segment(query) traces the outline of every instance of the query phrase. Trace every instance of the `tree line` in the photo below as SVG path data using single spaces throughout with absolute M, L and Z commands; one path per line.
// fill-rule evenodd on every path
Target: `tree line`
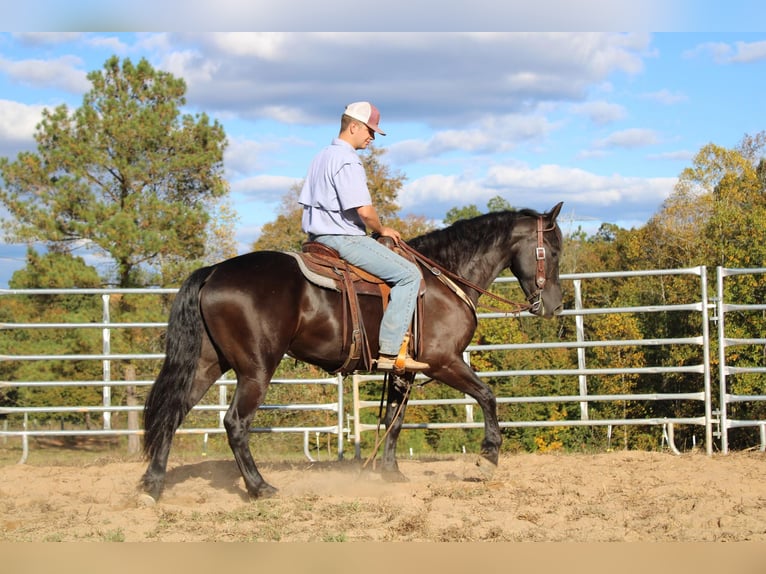
M 0 158 L 0 202 L 10 215 L 1 223 L 8 242 L 28 244 L 26 266 L 12 275 L 11 288 L 178 286 L 193 268 L 236 255 L 233 231 L 236 219 L 223 173 L 223 153 L 228 143 L 222 126 L 204 114 L 182 114 L 186 87 L 183 80 L 152 68 L 144 59 L 137 64 L 114 57 L 87 77 L 93 86 L 75 111 L 63 105 L 44 112 L 35 134 L 36 152 L 20 152 L 15 159 Z M 696 267 L 760 268 L 766 259 L 766 132 L 746 135 L 731 149 L 711 143 L 704 146 L 680 174 L 674 191 L 644 226 L 628 229 L 605 223 L 591 236 L 578 229 L 567 234 L 561 261 L 561 273 Z M 472 205 L 450 209 L 441 223 L 414 216 L 401 217 L 397 197 L 407 178 L 385 164 L 385 151 L 374 147 L 362 155 L 374 201 L 385 224 L 400 229 L 405 239 L 483 212 L 518 208 L 499 195 L 482 208 Z M 689 280 L 665 277 L 593 282 L 585 296 L 593 306 L 624 306 L 689 301 L 698 296 Z M 102 302 L 73 295 L 50 295 L 7 298 L 0 307 L 1 322 L 102 322 Z M 662 314 L 641 317 L 628 314 L 589 319 L 586 336 L 589 340 L 682 337 L 700 332 L 699 317 Z M 100 353 L 100 330 L 49 329 L 45 330 L 4 330 L 0 342 L 3 355 Z M 526 450 L 602 448 L 606 440 L 604 428 L 568 427 L 553 429 L 506 429 L 505 448 Z M 572 321 L 482 320 L 474 341 L 478 344 L 571 339 Z M 98 361 L 0 362 L 0 381 L 97 380 L 103 375 Z M 298 250 L 303 240 L 296 186 L 286 191 L 275 221 L 266 224 L 252 249 Z M 625 374 L 589 378 L 592 393 L 682 392 L 697 384 L 687 375 L 644 376 Z M 622 348 L 618 351 L 591 350 L 588 364 L 631 367 L 646 364 L 685 364 L 698 359 L 695 348 Z M 0 385 L 0 405 L 100 404 L 100 388 L 22 388 Z M 472 359 L 479 370 L 507 370 L 539 365 L 567 368 L 577 364 L 573 349 L 477 354 Z M 126 294 L 112 296 L 113 322 L 165 322 L 173 297 Z M 661 402 L 651 404 L 625 401 L 591 406 L 592 418 L 699 416 L 692 405 Z M 420 452 L 479 448 L 480 431 L 413 431 L 401 439 Z M 498 395 L 576 394 L 575 383 L 542 376 L 489 381 Z M 113 332 L 112 353 L 160 353 L 164 348 L 161 331 L 135 328 Z M 578 413 L 559 403 L 502 406 L 501 418 L 556 420 L 578 417 Z M 727 299 L 745 303 L 764 302 L 766 283 L 754 277 L 727 284 Z M 157 361 L 124 361 L 113 367 L 113 379 L 128 376 L 152 380 L 160 368 Z M 620 441 L 627 448 L 655 448 L 658 444 L 656 428 L 621 428 Z M 764 330 L 764 316 L 751 316 L 731 324 L 733 338 L 761 337 Z M 732 379 L 732 393 L 765 394 L 765 377 L 756 374 Z M 764 365 L 765 348 L 754 345 L 730 351 L 741 364 Z M 461 416 L 454 407 L 439 407 L 411 415 L 435 422 Z M 304 393 L 296 402 L 308 402 L 308 394 L 328 391 L 273 389 L 269 401 L 290 400 L 289 392 Z M 320 374 L 310 365 L 284 364 L 278 376 Z M 425 399 L 452 396 L 443 385 L 427 385 L 418 391 Z M 764 407 L 755 403 L 735 407 L 750 418 L 766 418 Z M 733 438 L 732 448 L 753 446 L 754 434 L 744 429 Z M 69 424 L 94 425 L 87 415 L 69 415 Z M 104 264 L 96 266 L 86 263 L 82 253 L 99 255 Z M 262 413 L 257 420 L 264 425 L 277 414 Z M 115 388 L 114 402 L 126 401 L 123 391 Z M 565 293 L 565 307 L 572 308 L 572 293 Z

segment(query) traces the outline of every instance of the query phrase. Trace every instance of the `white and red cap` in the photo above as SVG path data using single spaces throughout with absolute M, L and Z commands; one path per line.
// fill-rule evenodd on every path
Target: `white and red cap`
M 387 135 L 379 129 L 380 116 L 380 111 L 372 104 L 369 102 L 363 101 L 361 102 L 355 102 L 347 105 L 344 114 L 363 123 L 380 135 Z

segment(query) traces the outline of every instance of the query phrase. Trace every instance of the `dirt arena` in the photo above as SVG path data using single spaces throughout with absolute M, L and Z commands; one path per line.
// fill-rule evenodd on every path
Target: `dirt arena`
M 400 467 L 410 480 L 405 483 L 384 483 L 378 474 L 352 462 L 263 463 L 260 468 L 268 481 L 281 490 L 276 498 L 248 501 L 236 465 L 229 459 L 170 462 L 166 491 L 156 505 L 135 489 L 145 463 L 104 460 L 82 466 L 41 466 L 11 463 L 0 466 L 0 542 L 105 541 L 211 541 L 350 542 L 354 541 L 451 542 L 599 542 L 622 541 L 665 542 L 766 541 L 766 456 L 758 451 L 722 455 L 615 452 L 591 455 L 523 454 L 502 456 L 500 465 L 489 478 L 471 454 L 436 460 L 403 460 Z

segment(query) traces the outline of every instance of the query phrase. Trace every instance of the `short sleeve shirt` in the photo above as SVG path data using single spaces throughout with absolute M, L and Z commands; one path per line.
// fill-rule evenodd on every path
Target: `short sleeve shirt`
M 298 200 L 304 208 L 302 219 L 303 231 L 318 235 L 366 235 L 365 226 L 357 212 L 356 208 L 372 204 L 365 171 L 360 157 L 350 144 L 337 138 L 317 155 L 310 166 Z

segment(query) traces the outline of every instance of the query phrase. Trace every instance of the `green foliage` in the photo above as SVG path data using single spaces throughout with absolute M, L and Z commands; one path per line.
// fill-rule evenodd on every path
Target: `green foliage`
M 463 207 L 453 207 L 446 212 L 444 219 L 445 225 L 450 225 L 459 220 L 473 218 L 483 214 L 474 203 Z M 495 196 L 488 201 L 487 206 L 488 212 L 496 212 L 509 210 L 513 210 L 511 204 L 504 198 L 500 196 Z
M 84 96 L 82 106 L 70 114 L 65 104 L 44 112 L 36 133 L 37 153 L 21 152 L 15 162 L 0 158 L 0 174 L 7 187 L 0 189 L 0 202 L 13 215 L 3 226 L 13 242 L 41 242 L 62 253 L 83 245 L 96 253 L 108 255 L 114 263 L 114 280 L 121 287 L 145 285 L 147 269 L 161 274 L 164 266 L 180 261 L 199 260 L 204 256 L 209 204 L 229 191 L 223 176 L 223 153 L 226 143 L 222 126 L 204 114 L 180 116 L 179 107 L 184 104 L 185 82 L 165 72 L 156 71 L 143 59 L 137 64 L 114 57 L 106 62 L 103 70 L 87 74 L 93 88 Z
M 78 294 L 59 295 L 28 295 L 6 296 L 0 310 L 0 321 L 7 323 L 64 323 L 99 324 L 104 320 L 104 304 L 100 295 Z M 12 356 L 98 354 L 103 352 L 102 329 L 45 328 L 41 329 L 5 329 L 0 336 L 0 353 Z M 27 254 L 27 267 L 15 272 L 10 282 L 11 289 L 54 288 L 99 288 L 101 281 L 95 269 L 87 265 L 82 258 L 65 253 L 50 252 L 41 256 L 30 247 Z M 57 360 L 0 361 L 0 379 L 14 381 L 103 381 L 103 367 L 100 361 L 56 359 Z M 102 403 L 101 386 L 23 387 L 0 392 L 0 406 L 86 405 L 97 406 Z M 110 320 L 115 323 L 166 321 L 169 310 L 170 298 L 156 294 L 111 295 L 109 300 Z M 162 353 L 164 347 L 160 329 L 112 329 L 110 347 L 111 353 Z M 112 369 L 112 380 L 127 380 L 131 377 L 152 379 L 159 369 L 158 361 L 117 362 Z M 74 413 L 64 416 L 41 414 L 36 419 L 42 424 L 52 420 L 91 425 L 91 416 Z M 115 387 L 112 394 L 112 404 L 121 404 L 125 399 L 123 387 Z M 120 416 L 114 414 L 114 419 L 117 423 Z
M 482 212 L 473 204 L 462 207 L 454 207 L 448 210 L 444 218 L 444 223 L 449 226 L 459 220 L 470 219 L 479 216 Z
M 703 147 L 695 157 L 691 166 L 682 171 L 673 193 L 643 228 L 629 231 L 618 231 L 609 246 L 616 269 L 680 268 L 704 265 L 709 272 L 717 266 L 733 268 L 758 268 L 766 259 L 766 195 L 764 153 L 766 149 L 766 131 L 753 136 L 745 136 L 737 148 L 727 149 L 711 143 Z M 669 305 L 700 301 L 699 282 L 680 276 L 646 278 L 639 282 L 625 282 L 621 289 L 621 296 L 637 304 L 650 305 L 654 303 Z M 670 338 L 691 336 L 702 332 L 699 313 L 668 312 L 642 315 L 638 332 L 646 337 Z M 725 300 L 742 304 L 761 304 L 766 294 L 766 282 L 761 274 L 727 279 Z M 644 377 L 638 390 L 644 392 L 699 392 L 698 376 L 674 373 L 659 377 Z M 645 352 L 647 364 L 693 365 L 702 363 L 701 349 L 687 345 L 668 348 L 651 348 Z M 743 313 L 738 316 L 728 314 L 727 338 L 761 338 L 766 328 L 763 313 Z M 763 347 L 756 345 L 727 348 L 727 364 L 735 360 L 739 366 L 762 366 L 764 362 Z M 731 391 L 740 394 L 763 394 L 766 384 L 763 374 L 751 373 L 730 377 Z M 702 409 L 687 400 L 676 404 L 656 404 L 647 412 L 651 416 L 701 416 Z M 765 405 L 757 403 L 737 403 L 732 409 L 733 415 L 760 420 L 766 417 Z M 738 432 L 733 448 L 749 446 L 755 438 L 753 430 Z M 688 429 L 681 429 L 680 440 L 688 440 Z M 719 352 L 714 343 L 710 356 L 716 357 Z
M 301 230 L 302 208 L 298 202 L 298 198 L 302 187 L 302 182 L 292 186 L 282 200 L 277 218 L 273 221 L 264 225 L 260 236 L 254 243 L 252 247 L 254 251 L 266 250 L 285 251 L 300 251 L 302 243 L 306 241 L 306 234 Z
M 10 323 L 93 323 L 101 320 L 100 302 L 94 298 L 85 298 L 80 295 L 39 295 L 6 298 L 0 309 L 0 321 Z M 15 355 L 56 355 L 82 353 L 87 354 L 100 352 L 101 338 L 98 329 L 49 329 L 17 329 L 3 330 L 0 340 L 0 354 Z M 101 283 L 94 269 L 86 265 L 82 259 L 65 253 L 49 253 L 42 256 L 30 248 L 27 253 L 27 267 L 15 272 L 9 286 L 14 289 L 39 288 L 67 288 L 77 284 L 82 287 L 97 287 Z M 0 361 L 0 379 L 15 381 L 97 380 L 102 376 L 100 364 L 91 361 L 47 360 L 41 361 Z M 93 387 L 23 387 L 0 392 L 0 406 L 26 406 L 98 404 L 100 391 Z M 78 415 L 68 417 L 79 421 Z

